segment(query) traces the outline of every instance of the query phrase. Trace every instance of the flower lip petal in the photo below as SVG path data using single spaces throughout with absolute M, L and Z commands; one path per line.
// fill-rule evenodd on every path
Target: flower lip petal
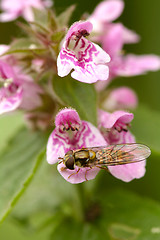
M 97 175 L 100 170 L 99 168 L 95 167 L 96 168 L 91 168 L 91 169 L 87 167 L 81 168 L 76 167 L 75 170 L 72 170 L 66 169 L 64 164 L 63 163 L 59 163 L 61 164 L 58 164 L 57 168 L 59 172 L 64 178 L 64 179 L 73 184 L 76 184 L 81 183 L 88 180 L 94 179 L 96 175 Z
M 151 55 L 137 55 L 129 54 L 121 58 L 121 61 L 117 69 L 116 70 L 116 74 L 122 76 L 134 76 L 146 73 L 148 71 L 156 71 L 160 69 L 160 57 L 155 55 L 149 54 Z
M 128 164 L 124 165 L 114 166 L 109 166 L 108 168 L 111 174 L 115 177 L 121 180 L 126 182 L 130 182 L 132 180 L 136 178 L 138 179 L 144 176 L 146 170 L 145 169 L 146 161 L 142 161 L 142 162 Z

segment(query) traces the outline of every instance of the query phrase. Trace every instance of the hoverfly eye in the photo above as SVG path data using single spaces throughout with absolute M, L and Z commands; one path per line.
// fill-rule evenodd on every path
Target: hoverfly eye
M 65 163 L 66 167 L 71 170 L 74 170 L 74 161 L 75 163 L 73 155 L 69 155 Z

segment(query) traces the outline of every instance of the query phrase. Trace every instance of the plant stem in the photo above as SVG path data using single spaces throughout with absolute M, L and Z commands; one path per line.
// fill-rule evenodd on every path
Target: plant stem
M 75 185 L 77 194 L 75 195 L 77 195 L 77 199 L 75 199 L 75 204 L 76 208 L 77 216 L 80 221 L 84 221 L 85 217 L 85 213 L 87 200 L 85 192 L 84 183 L 79 183 L 81 184 L 77 184 Z

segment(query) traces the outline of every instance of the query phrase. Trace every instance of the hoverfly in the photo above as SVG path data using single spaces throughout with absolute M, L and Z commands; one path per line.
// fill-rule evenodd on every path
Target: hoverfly
M 126 144 L 110 145 L 106 147 L 102 146 L 98 147 L 92 147 L 73 150 L 68 151 L 63 158 L 58 158 L 61 159 L 60 163 L 63 162 L 65 166 L 65 169 L 74 170 L 76 166 L 80 168 L 83 168 L 87 167 L 91 168 L 96 167 L 107 170 L 107 167 L 110 166 L 122 165 L 127 164 L 139 162 L 144 160 L 151 155 L 151 150 L 146 145 L 134 143 L 129 143 L 131 144 Z

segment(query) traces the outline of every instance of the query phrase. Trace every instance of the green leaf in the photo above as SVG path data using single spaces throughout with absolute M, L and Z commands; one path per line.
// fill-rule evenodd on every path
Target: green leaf
M 52 34 L 51 38 L 54 43 L 57 42 L 55 43 L 60 43 L 60 42 L 64 37 L 66 32 L 64 31 L 66 30 L 59 30 L 61 31 L 56 31 Z
M 51 236 L 51 240 L 53 239 L 60 240 L 67 238 L 71 240 L 75 239 L 80 240 L 88 239 L 93 240 L 103 239 L 112 240 L 160 240 L 160 206 L 158 203 L 146 198 L 137 195 L 128 191 L 121 190 L 107 191 L 104 189 L 98 194 L 94 197 L 95 203 L 93 208 L 90 208 L 90 213 L 92 217 L 88 223 L 88 221 L 80 222 L 76 221 L 75 219 L 67 218 L 54 230 Z M 97 209 L 99 209 L 99 214 L 97 214 Z
M 46 137 L 43 133 L 37 132 L 30 132 L 25 129 L 21 129 L 16 136 L 12 138 L 5 150 L 0 157 L 0 184 L 1 182 L 0 191 L 0 221 L 3 221 L 10 212 L 20 197 L 28 186 L 37 170 L 43 158 L 44 153 L 38 154 L 43 150 L 45 146 L 46 141 Z
M 11 137 L 12 136 L 16 133 L 18 129 L 24 125 L 23 121 L 22 120 L 22 114 L 20 112 L 13 113 L 6 115 L 1 115 L 0 120 L 1 131 L 0 132 L 0 151 L 6 146 L 7 142 Z
M 140 230 L 135 228 L 130 227 L 126 225 L 119 223 L 114 223 L 110 225 L 108 229 L 109 233 L 113 238 L 114 239 L 128 240 L 132 240 L 136 239 L 137 235 L 141 234 L 140 233 Z
M 34 15 L 34 21 L 42 25 L 43 25 L 44 28 L 47 28 L 48 20 L 48 11 L 44 9 L 43 11 L 40 9 L 36 8 L 32 8 Z
M 64 208 L 63 204 L 70 203 L 71 203 L 73 196 L 75 193 L 74 185 L 71 184 L 64 180 L 57 170 L 57 167 L 55 163 L 55 165 L 51 165 L 47 163 L 46 158 L 43 163 L 42 163 L 38 172 L 34 178 L 31 185 L 28 188 L 26 192 L 25 192 L 16 206 L 13 212 L 13 214 L 16 218 L 21 219 L 36 217 L 37 213 L 39 218 L 39 213 L 43 212 L 43 222 L 45 213 L 52 214 L 54 215 L 55 211 L 60 208 Z M 36 219 L 36 223 L 35 222 L 33 218 L 33 224 L 34 224 L 38 224 Z M 25 204 L 25 209 L 24 207 Z M 72 207 L 73 209 L 73 204 Z
M 53 239 L 60 240 L 65 240 L 67 235 L 67 239 L 72 240 L 76 240 L 74 239 L 81 240 L 88 240 L 86 239 L 93 240 L 105 240 L 106 238 L 104 237 L 102 232 L 93 225 L 87 222 L 84 224 L 80 222 L 76 222 L 75 220 L 71 219 L 65 219 L 65 221 L 60 224 L 53 232 L 51 236 L 50 240 L 55 240 Z
M 75 5 L 72 5 L 69 7 L 57 17 L 57 20 L 60 25 L 61 26 L 68 25 L 70 19 L 74 10 L 75 10 Z
M 18 39 L 14 40 L 10 47 L 8 51 L 7 51 L 1 56 L 5 55 L 17 53 L 26 53 L 30 54 L 37 53 L 37 54 L 42 53 L 46 51 L 47 50 L 39 46 L 37 46 L 37 43 L 35 43 L 32 41 L 28 39 L 22 38 L 20 39 Z
M 99 195 L 99 199 L 101 202 L 101 207 L 102 215 L 99 224 L 106 234 L 106 236 L 110 236 L 111 239 L 122 240 L 152 240 L 152 239 L 156 240 L 160 240 L 160 229 L 159 225 L 160 219 L 160 205 L 156 202 L 152 200 L 142 197 L 128 191 L 121 190 L 117 190 L 106 194 L 105 188 L 103 192 Z
M 81 119 L 86 120 L 94 124 L 95 126 L 97 123 L 97 107 L 96 96 L 96 92 L 93 85 L 80 82 L 68 76 L 63 78 L 56 76 L 53 80 L 53 88 L 57 96 L 62 104 L 71 107 L 75 108 L 78 112 L 81 118 Z
M 132 131 L 136 137 L 137 141 L 145 144 L 149 146 L 151 149 L 160 154 L 160 126 L 159 128 L 160 120 L 160 113 L 157 111 L 152 110 L 147 107 L 142 105 L 138 107 L 134 114 L 134 120 L 133 122 Z

